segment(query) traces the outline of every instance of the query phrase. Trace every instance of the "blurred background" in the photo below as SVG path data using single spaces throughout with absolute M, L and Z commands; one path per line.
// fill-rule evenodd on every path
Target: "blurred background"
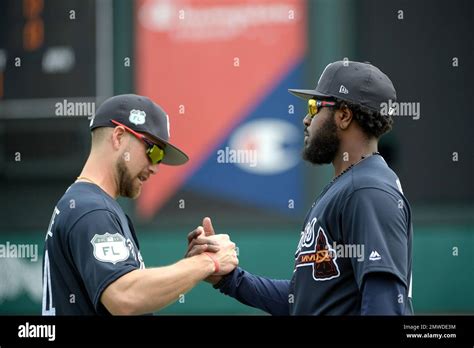
M 467 0 L 440 1 L 304 0 L 144 0 L 0 0 L 0 244 L 36 244 L 39 249 L 38 261 L 9 257 L 0 257 L 0 314 L 41 314 L 41 259 L 44 237 L 56 202 L 80 172 L 90 148 L 89 120 L 96 108 L 109 96 L 130 92 L 150 96 L 168 112 L 171 122 L 171 140 L 188 153 L 192 160 L 184 167 L 161 167 L 136 201 L 120 199 L 120 204 L 134 221 L 147 267 L 171 264 L 185 255 L 187 233 L 200 224 L 204 216 L 211 216 L 217 233 L 228 233 L 239 247 L 240 265 L 250 272 L 276 278 L 291 278 L 294 256 L 306 211 L 333 174 L 332 166 L 313 167 L 301 160 L 305 102 L 289 95 L 287 88 L 313 88 L 327 63 L 343 59 L 372 62 L 392 79 L 400 101 L 420 103 L 420 117 L 396 117 L 393 131 L 382 138 L 379 149 L 391 167 L 397 172 L 413 211 L 414 234 L 413 257 L 413 301 L 416 314 L 474 314 L 474 223 L 473 144 L 474 116 L 470 102 L 474 94 L 473 72 L 474 52 L 473 42 L 474 2 Z M 240 304 L 203 283 L 160 314 L 262 314 L 257 310 Z M 219 152 L 227 149 L 256 150 L 258 163 L 220 163 Z

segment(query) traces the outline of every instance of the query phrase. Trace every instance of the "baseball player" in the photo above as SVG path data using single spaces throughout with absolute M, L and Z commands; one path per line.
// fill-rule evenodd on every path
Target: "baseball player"
M 315 200 L 305 219 L 295 253 L 294 271 L 291 280 L 276 280 L 253 275 L 239 267 L 226 276 L 211 277 L 207 279 L 224 294 L 231 296 L 244 304 L 255 307 L 274 315 L 408 315 L 413 313 L 411 302 L 412 234 L 411 211 L 397 176 L 388 166 L 384 159 L 377 151 L 378 139 L 390 130 L 393 122 L 391 116 L 381 114 L 382 104 L 396 101 L 396 92 L 390 79 L 376 67 L 367 63 L 339 61 L 327 65 L 314 90 L 289 90 L 293 94 L 307 100 L 308 112 L 304 119 L 304 143 L 303 158 L 314 164 L 332 164 L 334 168 L 334 177 Z M 198 253 L 202 231 L 190 233 L 189 256 Z M 210 220 L 204 230 L 206 236 L 214 232 Z M 354 255 L 354 250 L 362 250 L 362 255 Z
M 92 135 L 92 145 L 90 154 L 80 176 L 66 191 L 55 207 L 46 236 L 43 263 L 43 290 L 42 315 L 72 315 L 145 314 L 157 311 L 176 300 L 203 279 L 213 274 L 226 274 L 235 268 L 238 262 L 235 251 L 235 246 L 226 235 L 219 235 L 216 240 L 220 247 L 214 246 L 212 241 L 200 249 L 201 253 L 165 267 L 145 269 L 138 242 L 132 222 L 116 201 L 119 196 L 133 198 L 139 197 L 144 181 L 157 172 L 158 164 L 183 165 L 188 159 L 187 155 L 169 143 L 169 118 L 162 108 L 146 97 L 131 94 L 112 97 L 100 106 L 90 124 Z

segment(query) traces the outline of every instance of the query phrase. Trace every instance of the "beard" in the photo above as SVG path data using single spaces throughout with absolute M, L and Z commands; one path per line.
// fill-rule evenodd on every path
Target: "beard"
M 337 127 L 333 117 L 331 116 L 324 122 L 319 130 L 307 138 L 308 141 L 303 150 L 302 156 L 304 160 L 308 161 L 313 164 L 328 164 L 333 161 L 340 147 L 340 140 L 337 134 Z
M 123 197 L 134 199 L 140 195 L 141 191 L 141 185 L 137 182 L 136 177 L 132 177 L 129 170 L 126 165 L 124 158 L 121 156 L 116 165 L 116 169 L 118 186 L 119 195 Z

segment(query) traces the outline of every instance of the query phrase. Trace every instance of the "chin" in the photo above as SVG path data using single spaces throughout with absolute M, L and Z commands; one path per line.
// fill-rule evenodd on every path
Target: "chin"
M 135 199 L 136 199 L 140 196 L 141 192 L 141 187 L 138 187 L 136 191 L 134 191 L 133 197 L 130 198 Z
M 140 196 L 141 192 L 141 187 L 138 185 L 134 187 L 133 186 L 130 190 L 130 186 L 129 188 L 123 196 L 132 199 L 136 199 Z

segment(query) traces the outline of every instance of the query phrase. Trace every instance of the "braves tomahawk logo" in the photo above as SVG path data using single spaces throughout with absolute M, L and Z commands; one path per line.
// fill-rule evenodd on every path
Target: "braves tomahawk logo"
M 336 262 L 337 256 L 335 251 L 328 242 L 328 239 L 322 227 L 318 227 L 318 232 L 316 238 L 314 229 L 317 219 L 313 218 L 306 226 L 304 231 L 301 232 L 301 237 L 295 256 L 295 260 L 296 268 L 300 267 L 309 266 L 313 267 L 313 279 L 317 281 L 326 281 L 340 276 L 340 272 Z

